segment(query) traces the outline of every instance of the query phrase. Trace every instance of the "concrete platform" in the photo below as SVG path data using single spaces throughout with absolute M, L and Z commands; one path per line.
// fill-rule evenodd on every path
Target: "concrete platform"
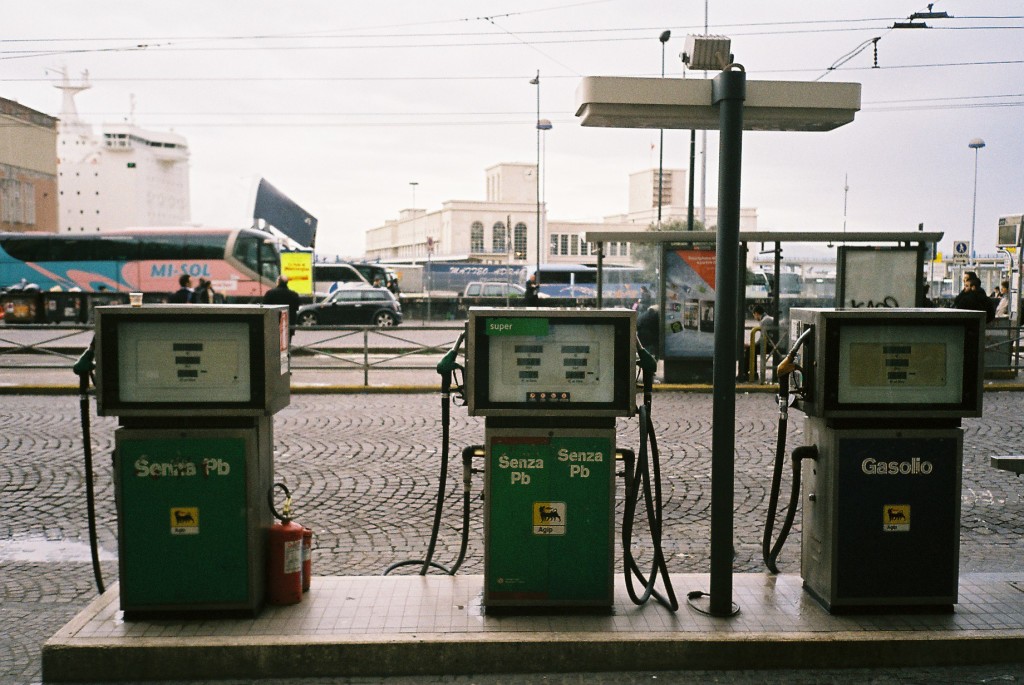
M 676 614 L 653 602 L 639 608 L 631 603 L 620 575 L 612 615 L 490 616 L 481 611 L 482 576 L 314 577 L 313 588 L 299 606 L 265 608 L 258 618 L 124 621 L 120 611 L 117 585 L 98 598 L 42 646 L 43 681 L 118 681 L 309 677 L 378 677 L 403 675 L 707 669 L 817 669 L 967 665 L 1017 662 L 1024 651 L 1024 573 L 961 575 L 958 605 L 953 613 L 832 616 L 802 590 L 800 578 L 794 575 L 740 574 L 734 576 L 733 598 L 741 612 L 730 618 L 713 618 L 687 604 L 687 592 L 707 589 L 707 575 L 677 575 L 671 578 L 681 605 Z

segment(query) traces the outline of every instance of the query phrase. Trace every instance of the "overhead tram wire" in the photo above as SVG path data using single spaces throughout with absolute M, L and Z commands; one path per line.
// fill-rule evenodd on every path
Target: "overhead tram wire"
M 70 38 L 45 37 L 0 40 L 0 46 L 13 43 L 71 43 L 91 41 L 132 41 L 130 45 L 54 50 L 0 50 L 0 60 L 97 52 L 174 51 L 229 51 L 347 49 L 450 47 L 472 47 L 509 45 L 509 43 L 464 43 L 346 46 L 192 46 L 178 45 L 179 42 L 256 41 L 280 40 L 369 39 L 393 38 L 406 40 L 410 37 L 458 37 L 468 35 L 495 35 L 485 33 L 445 32 L 417 34 L 348 34 L 342 32 L 335 34 L 287 34 L 279 35 L 257 34 L 245 36 L 205 36 Z M 501 31 L 528 45 L 536 43 L 548 44 L 645 40 L 650 27 L 616 27 L 608 29 L 551 29 L 511 32 L 498 25 L 494 20 L 523 12 L 427 23 L 449 23 L 482 20 L 487 21 Z M 725 24 L 719 25 L 715 29 L 729 30 L 733 35 L 784 35 L 796 33 L 818 33 L 868 30 L 854 27 L 774 31 L 736 32 L 736 28 L 748 27 L 797 26 L 815 26 L 837 24 L 853 24 L 880 21 L 892 21 L 891 17 L 836 19 Z M 613 37 L 594 39 L 573 38 L 562 41 L 523 41 L 522 36 L 557 34 L 603 33 L 624 31 L 642 34 L 635 37 Z M 673 27 L 684 32 L 696 27 Z
M 370 33 L 347 33 L 342 31 L 335 34 L 322 32 L 295 34 L 264 34 L 209 36 L 107 36 L 100 38 L 70 37 L 0 38 L 0 45 L 8 43 L 26 43 L 113 41 L 146 42 L 189 41 L 280 40 L 284 39 L 305 40 L 336 38 L 397 38 L 495 35 L 479 31 L 467 32 L 399 33 L 390 34 Z M 875 17 L 871 18 L 811 20 L 775 22 L 759 22 L 715 25 L 717 30 L 751 27 L 789 26 L 885 21 L 892 21 L 893 17 Z M 575 29 L 540 29 L 519 31 L 518 35 L 577 34 L 612 32 L 635 32 L 639 34 L 646 34 L 659 27 L 637 27 L 589 28 Z M 395 28 L 443 23 L 467 22 L 508 17 L 523 13 L 510 13 L 485 17 L 469 17 L 456 20 L 445 20 L 412 24 L 377 27 L 363 27 L 354 30 L 364 31 L 376 28 Z M 670 27 L 674 31 L 699 30 L 697 26 Z

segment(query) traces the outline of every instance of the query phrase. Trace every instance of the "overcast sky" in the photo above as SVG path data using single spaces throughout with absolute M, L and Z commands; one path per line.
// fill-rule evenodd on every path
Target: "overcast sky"
M 528 82 L 540 70 L 540 114 L 554 123 L 546 138 L 546 196 L 552 220 L 595 220 L 627 210 L 629 173 L 658 166 L 658 131 L 582 128 L 575 118 L 575 91 L 583 76 L 659 76 L 662 63 L 661 31 L 673 32 L 664 50 L 666 77 L 679 78 L 685 35 L 703 32 L 707 7 L 709 32 L 731 36 L 733 54 L 752 80 L 849 81 L 863 83 L 862 108 L 853 123 L 830 133 L 746 133 L 743 144 L 742 206 L 756 208 L 761 230 L 917 230 L 944 231 L 943 251 L 970 237 L 976 152 L 967 146 L 974 137 L 986 141 L 978 156 L 976 243 L 979 254 L 992 253 L 998 216 L 1024 212 L 1024 3 L 994 0 L 941 0 L 932 7 L 954 18 L 925 20 L 931 29 L 892 29 L 892 25 L 928 5 L 900 0 L 804 3 L 660 0 L 521 0 L 340 2 L 336 0 L 243 1 L 38 1 L 4 13 L 0 28 L 0 95 L 53 115 L 61 113 L 54 68 L 66 67 L 75 78 L 88 69 L 93 87 L 77 96 L 78 111 L 89 123 L 122 122 L 132 115 L 139 126 L 182 133 L 191 147 L 192 218 L 203 225 L 246 224 L 246 195 L 254 179 L 263 176 L 319 219 L 318 248 L 325 254 L 361 255 L 365 233 L 413 205 L 432 211 L 446 200 L 484 200 L 484 169 L 500 162 L 536 162 L 537 87 Z M 689 132 L 665 131 L 664 167 L 688 167 Z M 717 205 L 717 133 L 708 133 L 707 204 Z

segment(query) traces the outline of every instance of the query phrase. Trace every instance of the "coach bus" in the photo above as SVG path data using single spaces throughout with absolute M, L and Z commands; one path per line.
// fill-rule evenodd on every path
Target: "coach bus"
M 178 289 L 178 279 L 183 273 L 192 276 L 194 284 L 201 276 L 210 280 L 215 290 L 229 302 L 245 302 L 259 299 L 266 290 L 274 286 L 280 273 L 280 255 L 277 241 L 266 233 L 252 229 L 149 228 L 111 231 L 86 235 L 0 233 L 0 288 L 32 283 L 42 290 L 80 290 L 84 292 L 119 292 L 170 293 Z
M 597 296 L 597 267 L 592 265 L 550 263 L 540 265 L 540 292 L 550 297 L 563 298 L 590 298 Z M 602 269 L 602 297 L 611 299 L 632 300 L 639 298 L 641 286 L 646 285 L 650 287 L 651 283 L 645 279 L 643 269 L 631 267 L 604 265 Z M 527 272 L 532 275 L 537 269 L 531 267 Z

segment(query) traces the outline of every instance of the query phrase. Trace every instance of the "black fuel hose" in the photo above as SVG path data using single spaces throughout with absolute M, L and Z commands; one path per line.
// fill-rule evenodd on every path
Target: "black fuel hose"
M 88 529 L 91 557 L 95 582 L 99 594 L 103 594 L 105 590 L 99 558 L 96 521 L 96 514 L 91 443 L 90 411 L 88 391 L 94 356 L 94 347 L 91 343 L 89 348 L 84 351 L 73 367 L 75 373 L 79 375 L 80 411 L 82 429 Z
M 777 560 L 787 539 L 794 521 L 799 498 L 801 472 L 800 465 L 801 459 L 810 455 L 799 447 L 793 454 L 791 493 L 785 519 L 777 540 L 773 546 L 771 540 L 776 522 L 787 438 L 790 385 L 790 375 L 796 368 L 794 360 L 800 348 L 814 329 L 808 326 L 795 342 L 792 348 L 778 366 L 777 375 L 779 382 L 779 417 L 776 449 L 767 514 L 762 542 L 762 557 L 767 568 L 773 574 L 778 574 Z
M 641 605 L 653 597 L 658 603 L 672 611 L 677 611 L 679 605 L 672 586 L 662 548 L 662 532 L 663 528 L 662 505 L 663 500 L 660 473 L 660 457 L 657 445 L 656 435 L 651 426 L 650 414 L 652 402 L 653 377 L 657 361 L 641 346 L 638 350 L 643 380 L 644 396 L 643 404 L 638 410 L 640 429 L 640 450 L 634 464 L 631 452 L 624 452 L 626 489 L 622 528 L 622 537 L 624 572 L 627 591 L 634 604 Z M 632 554 L 632 535 L 641 486 L 652 545 L 653 555 L 649 575 L 643 573 Z M 655 589 L 659 574 L 662 578 L 665 590 L 664 595 Z M 643 584 L 642 594 L 638 594 L 633 584 L 634 579 Z
M 450 447 L 450 420 L 451 388 L 453 375 L 456 369 L 461 368 L 455 361 L 466 333 L 462 333 L 451 350 L 443 356 L 436 369 L 441 376 L 441 407 L 442 441 L 441 462 L 438 487 L 431 533 L 425 558 L 421 560 L 405 560 L 389 565 L 382 574 L 387 575 L 397 568 L 416 565 L 421 567 L 419 575 L 426 575 L 430 568 L 435 568 L 449 575 L 454 575 L 463 562 L 468 543 L 470 497 L 468 482 L 470 478 L 469 472 L 464 476 L 463 513 L 463 528 L 460 555 L 455 565 L 450 569 L 433 561 L 443 512 L 446 489 Z M 467 464 L 467 451 L 470 455 L 479 448 L 475 447 L 466 448 L 463 452 L 464 470 L 468 469 L 471 474 L 471 464 Z

